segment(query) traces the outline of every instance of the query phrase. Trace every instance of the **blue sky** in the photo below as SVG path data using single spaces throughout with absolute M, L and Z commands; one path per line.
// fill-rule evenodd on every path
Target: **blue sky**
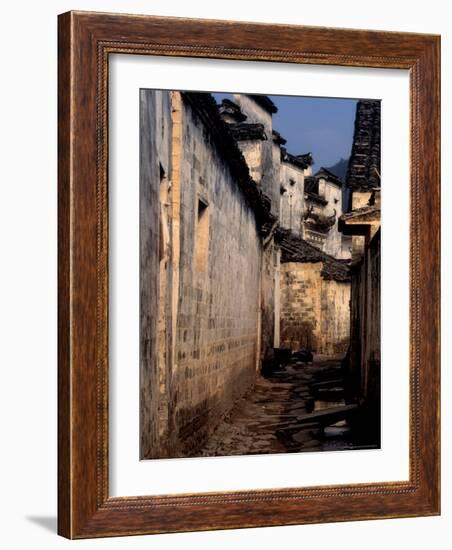
M 287 141 L 285 146 L 290 153 L 295 154 L 311 152 L 314 158 L 314 169 L 317 170 L 322 166 L 328 167 L 334 164 L 342 158 L 349 158 L 352 144 L 357 99 L 314 98 L 310 97 L 278 96 L 269 96 L 278 108 L 278 112 L 273 117 L 273 128 L 282 134 Z M 214 94 L 216 101 L 220 102 L 225 97 L 231 98 L 230 94 Z

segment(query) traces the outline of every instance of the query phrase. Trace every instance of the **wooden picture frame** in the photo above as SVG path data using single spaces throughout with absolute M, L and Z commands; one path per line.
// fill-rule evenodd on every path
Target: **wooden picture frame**
M 386 518 L 437 515 L 440 510 L 439 336 L 440 198 L 440 37 L 432 35 L 292 26 L 81 12 L 69 12 L 59 16 L 59 64 L 58 207 L 59 211 L 58 274 L 59 309 L 58 324 L 58 455 L 58 533 L 69 538 L 80 538 Z M 410 241 L 410 481 L 215 493 L 136 497 L 110 497 L 108 487 L 108 182 L 107 178 L 108 112 L 108 60 L 111 53 L 199 57 L 362 67 L 407 69 L 410 73 L 411 134 Z

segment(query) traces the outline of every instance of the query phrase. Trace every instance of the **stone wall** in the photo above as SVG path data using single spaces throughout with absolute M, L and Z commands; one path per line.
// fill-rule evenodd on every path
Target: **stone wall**
M 254 382 L 258 349 L 259 284 L 261 269 L 261 247 L 254 213 L 244 200 L 240 190 L 229 174 L 228 167 L 218 154 L 201 121 L 190 106 L 184 102 L 183 113 L 184 127 L 181 192 L 181 214 L 180 301 L 177 330 L 177 352 L 173 377 L 175 425 L 180 454 L 187 454 L 201 444 L 219 419 Z M 196 246 L 198 200 L 203 200 L 209 212 L 209 227 L 207 260 L 204 272 L 194 269 L 193 256 Z
M 221 418 L 254 383 L 260 356 L 260 296 L 262 265 L 262 245 L 254 212 L 232 174 L 229 164 L 218 150 L 215 141 L 197 110 L 179 92 L 162 92 L 171 103 L 171 109 L 156 111 L 147 124 L 170 136 L 170 181 L 160 197 L 167 205 L 169 243 L 164 256 L 172 267 L 168 272 L 160 267 L 160 281 L 146 280 L 153 297 L 143 304 L 142 314 L 149 326 L 144 324 L 148 336 L 142 361 L 141 408 L 146 410 L 146 429 L 142 430 L 142 458 L 188 456 L 200 447 Z M 157 161 L 164 151 L 161 143 L 154 143 L 153 133 L 145 132 L 142 143 L 151 149 L 146 161 L 152 168 L 145 178 L 156 202 L 146 199 L 142 217 L 151 224 L 150 212 L 159 221 L 157 193 L 163 176 Z M 144 258 L 152 250 L 154 265 L 157 260 L 163 230 L 155 227 L 144 237 L 142 253 Z M 144 112 L 160 100 L 161 92 L 147 91 Z
M 280 347 L 289 348 L 294 351 L 301 349 L 318 350 L 320 343 L 321 287 L 321 263 L 309 263 L 290 262 L 281 264 L 281 307 L 280 330 Z
M 281 264 L 281 297 L 280 346 L 294 350 L 307 349 L 320 354 L 332 355 L 347 352 L 349 337 L 349 331 L 350 283 L 323 279 L 322 274 L 323 262 L 287 262 Z

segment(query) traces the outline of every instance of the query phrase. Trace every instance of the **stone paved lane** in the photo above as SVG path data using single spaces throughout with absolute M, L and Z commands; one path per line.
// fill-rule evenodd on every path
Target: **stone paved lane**
M 340 385 L 342 375 L 340 358 L 321 358 L 315 358 L 312 364 L 292 361 L 266 378 L 259 378 L 253 390 L 238 401 L 228 416 L 224 418 L 199 455 L 206 456 L 236 455 L 303 451 L 338 450 L 355 447 L 356 442 L 350 440 L 348 429 L 343 421 L 326 430 L 326 436 L 317 420 L 310 422 L 307 416 L 311 411 L 342 405 L 343 389 Z M 319 379 L 321 384 L 325 381 L 331 381 L 328 402 L 314 400 L 310 384 L 319 384 Z

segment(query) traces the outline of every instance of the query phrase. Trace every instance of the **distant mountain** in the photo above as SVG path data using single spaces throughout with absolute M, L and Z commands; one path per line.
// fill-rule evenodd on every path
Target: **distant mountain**
M 341 158 L 337 163 L 331 166 L 326 168 L 334 174 L 340 179 L 341 179 L 344 183 L 347 172 L 349 161 L 349 159 L 347 159 Z

